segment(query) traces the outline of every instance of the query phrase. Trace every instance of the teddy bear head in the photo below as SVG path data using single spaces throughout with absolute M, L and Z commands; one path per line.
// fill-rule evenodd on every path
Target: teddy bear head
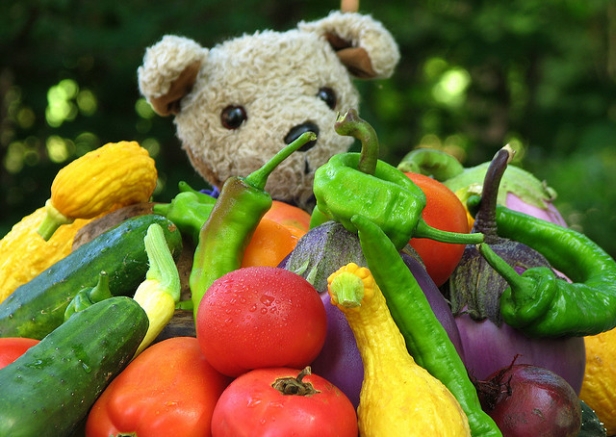
M 313 202 L 312 186 L 315 170 L 335 154 L 347 151 L 353 142 L 353 138 L 337 135 L 334 128 L 337 113 L 359 107 L 359 95 L 352 79 L 389 78 L 399 59 L 398 48 L 393 38 L 381 23 L 366 15 L 335 11 L 319 21 L 298 23 L 297 28 L 283 32 L 268 30 L 227 40 L 209 49 L 188 38 L 171 35 L 164 36 L 160 42 L 148 48 L 138 74 L 140 91 L 160 116 L 173 115 L 179 139 L 193 166 L 208 183 L 219 188 L 229 176 L 245 176 L 260 167 L 281 149 L 307 131 L 317 133 L 317 140 L 307 144 L 284 161 L 269 177 L 266 188 L 273 198 L 292 203 L 309 210 Z

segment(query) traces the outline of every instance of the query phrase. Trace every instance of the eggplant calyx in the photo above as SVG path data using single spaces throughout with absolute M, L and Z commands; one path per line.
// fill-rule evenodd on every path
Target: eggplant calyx
M 500 305 L 500 296 L 509 285 L 505 280 L 487 261 L 475 245 L 466 245 L 461 261 L 451 276 L 449 283 L 449 297 L 454 315 L 466 313 L 474 320 L 490 319 L 495 325 L 500 326 L 503 322 Z M 513 158 L 515 152 L 509 146 L 505 146 L 497 152 L 486 173 L 472 233 L 483 233 L 484 241 L 494 252 L 519 273 L 532 267 L 541 266 L 549 267 L 549 263 L 542 255 L 525 245 L 499 236 L 496 219 L 496 208 L 498 203 L 499 185 L 507 167 Z

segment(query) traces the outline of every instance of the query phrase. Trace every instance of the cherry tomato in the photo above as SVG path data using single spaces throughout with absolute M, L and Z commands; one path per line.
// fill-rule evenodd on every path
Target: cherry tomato
M 303 437 L 357 437 L 358 433 L 357 416 L 352 403 L 338 388 L 320 376 L 311 374 L 299 378 L 301 371 L 290 368 L 268 368 L 250 371 L 236 378 L 225 390 L 217 402 L 212 419 L 212 437 L 286 437 L 290 436 Z M 298 390 L 297 394 L 283 394 L 277 387 L 286 387 L 289 392 Z
M 283 366 L 304 368 L 317 356 L 324 344 L 327 324 L 325 308 L 317 291 L 311 284 L 299 275 L 281 268 L 265 266 L 255 266 L 237 269 L 216 280 L 208 290 L 198 308 L 196 323 L 197 337 L 207 361 L 221 373 L 234 377 L 254 368 Z
M 14 337 L 9 337 L 5 338 L 0 338 L 0 369 L 12 363 L 27 351 L 31 347 L 39 343 L 39 340 L 26 338 Z
M 470 229 L 466 209 L 460 200 L 450 189 L 440 182 L 428 176 L 416 173 L 408 172 L 406 174 L 416 185 L 420 187 L 426 196 L 427 200 L 422 216 L 426 223 L 438 229 L 461 233 L 468 233 Z M 450 276 L 461 259 L 465 246 L 438 242 L 428 239 L 412 238 L 409 243 L 417 252 L 425 264 L 428 273 L 437 286 L 443 285 Z

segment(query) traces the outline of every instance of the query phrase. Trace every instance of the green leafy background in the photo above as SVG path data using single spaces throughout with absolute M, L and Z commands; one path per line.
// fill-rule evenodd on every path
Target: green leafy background
M 362 95 L 362 117 L 374 125 L 383 146 L 381 158 L 395 165 L 413 147 L 428 146 L 452 152 L 468 167 L 489 160 L 500 147 L 509 142 L 518 151 L 516 164 L 534 173 L 559 193 L 556 203 L 570 225 L 588 235 L 613 255 L 616 251 L 616 3 L 605 0 L 516 0 L 501 2 L 431 0 L 410 2 L 361 0 L 359 9 L 383 22 L 396 38 L 403 56 L 391 80 L 357 83 Z M 340 6 L 337 1 L 240 0 L 176 1 L 112 0 L 7 0 L 0 7 L 0 237 L 25 215 L 45 204 L 54 174 L 71 160 L 107 142 L 136 139 L 154 155 L 161 178 L 154 199 L 166 202 L 175 195 L 179 179 L 202 185 L 179 146 L 172 119 L 156 117 L 138 94 L 136 72 L 146 49 L 166 34 L 181 34 L 209 47 L 225 39 L 267 28 L 284 31 L 293 27 L 298 21 L 318 19 Z

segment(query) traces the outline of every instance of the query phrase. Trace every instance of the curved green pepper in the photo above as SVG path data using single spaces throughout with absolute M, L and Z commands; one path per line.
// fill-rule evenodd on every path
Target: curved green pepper
M 531 336 L 581 336 L 594 335 L 616 327 L 616 261 L 600 247 L 584 235 L 572 229 L 498 206 L 496 219 L 498 234 L 529 246 L 543 255 L 553 268 L 565 274 L 573 283 L 557 277 L 552 269 L 544 267 L 530 268 L 520 275 L 485 244 L 478 247 L 487 261 L 511 286 L 502 293 L 500 307 L 504 322 Z
M 195 317 L 200 303 L 207 290 L 215 280 L 232 271 L 240 268 L 244 252 L 260 220 L 272 205 L 272 199 L 264 189 L 268 177 L 278 164 L 305 144 L 316 139 L 316 133 L 306 132 L 293 142 L 281 150 L 262 167 L 246 177 L 231 177 L 224 182 L 220 195 L 208 219 L 200 230 L 199 240 L 195 251 L 193 265 L 189 280 Z
M 406 154 L 400 162 L 397 167 L 400 171 L 418 173 L 430 176 L 441 182 L 445 181 L 461 174 L 464 172 L 464 168 L 460 162 L 452 155 L 446 152 L 437 149 L 423 148 L 416 148 Z
M 421 189 L 402 172 L 389 164 L 377 159 L 379 146 L 376 135 L 370 125 L 360 118 L 353 109 L 344 115 L 338 117 L 335 127 L 338 134 L 352 136 L 362 141 L 362 153 L 347 153 L 334 155 L 326 164 L 318 168 L 315 174 L 313 189 L 317 203 L 311 218 L 311 229 L 329 220 L 339 221 L 347 230 L 353 232 L 357 231 L 351 219 L 354 215 L 362 215 L 377 224 L 400 251 L 408 243 L 411 237 L 427 238 L 448 243 L 465 244 L 476 244 L 482 240 L 482 234 L 460 234 L 438 230 L 426 224 L 421 215 L 426 203 L 426 198 Z
M 387 301 L 392 317 L 398 326 L 405 340 L 408 349 L 415 361 L 443 383 L 456 398 L 467 416 L 473 436 L 503 436 L 492 419 L 482 410 L 475 386 L 470 379 L 465 366 L 450 338 L 437 318 L 419 284 L 400 256 L 392 242 L 377 225 L 367 218 L 356 214 L 351 220 L 357 228 L 361 246 L 369 268 Z
M 200 231 L 203 225 L 207 220 L 216 202 L 216 198 L 195 190 L 187 182 L 181 181 L 178 183 L 179 193 L 167 204 L 155 204 L 152 212 L 165 216 L 175 224 L 182 234 L 190 236 L 194 243 L 197 245 Z

